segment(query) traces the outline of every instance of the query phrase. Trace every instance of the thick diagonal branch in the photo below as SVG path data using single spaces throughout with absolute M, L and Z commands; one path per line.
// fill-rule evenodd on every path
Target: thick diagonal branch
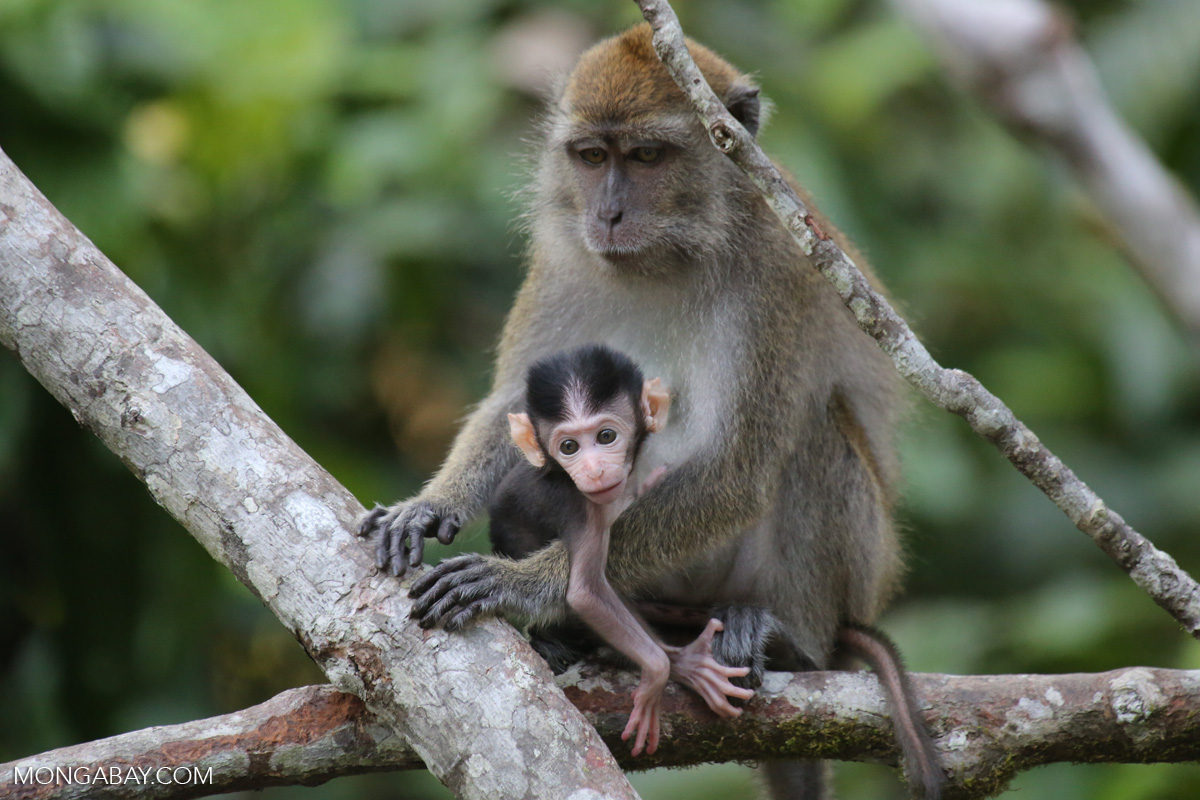
M 1092 538 L 1153 600 L 1166 610 L 1195 637 L 1200 638 L 1200 586 L 1171 556 L 1155 547 L 1111 509 L 1025 426 L 999 398 L 987 391 L 973 375 L 940 366 L 884 297 L 874 291 L 862 273 L 832 239 L 824 238 L 805 205 L 756 142 L 719 101 L 692 60 L 675 13 L 665 0 L 636 0 L 654 31 L 654 48 L 677 84 L 691 101 L 717 147 L 747 174 L 820 272 L 832 284 L 859 324 L 891 358 L 899 372 L 931 402 L 964 418 L 975 432 L 989 441 L 1060 508 L 1080 530 Z
M 154 498 L 264 602 L 299 639 L 337 687 L 360 696 L 385 725 L 408 740 L 433 773 L 461 798 L 566 797 L 584 789 L 615 797 L 636 796 L 594 730 L 554 686 L 546 666 L 506 623 L 492 621 L 459 635 L 423 631 L 406 621 L 410 603 L 396 581 L 380 574 L 351 531 L 362 509 L 355 499 L 281 431 L 211 357 L 187 336 L 44 198 L 5 155 L 0 152 L 0 344 L 15 353 L 30 372 L 146 484 Z

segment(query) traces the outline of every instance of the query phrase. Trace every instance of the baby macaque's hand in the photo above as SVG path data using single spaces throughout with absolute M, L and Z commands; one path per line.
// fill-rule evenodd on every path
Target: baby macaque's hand
M 642 483 L 638 493 L 639 495 L 644 493 L 658 483 L 668 470 L 668 465 L 664 465 L 658 467 L 651 472 Z
M 743 677 L 749 673 L 749 667 L 729 667 L 722 664 L 713 657 L 711 647 L 713 636 L 724 628 L 723 623 L 716 619 L 710 619 L 705 629 L 696 640 L 684 647 L 664 647 L 671 662 L 671 677 L 697 692 L 712 710 L 720 716 L 728 718 L 739 716 L 742 710 L 729 702 L 729 697 L 747 700 L 754 696 L 753 690 L 736 686 L 728 680 L 733 677 Z
M 651 755 L 656 752 L 660 737 L 660 705 L 666 679 L 660 682 L 653 681 L 644 674 L 642 680 L 633 693 L 634 706 L 627 724 L 621 736 L 623 741 L 627 740 L 636 732 L 635 742 L 631 752 L 634 757 L 640 755 L 644 746 L 646 754 Z

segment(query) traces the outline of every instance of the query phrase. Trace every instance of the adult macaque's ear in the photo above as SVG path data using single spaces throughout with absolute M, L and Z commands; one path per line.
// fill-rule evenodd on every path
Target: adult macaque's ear
M 510 413 L 508 417 L 510 428 L 510 434 L 513 441 L 520 449 L 530 464 L 537 468 L 545 466 L 545 457 L 537 440 L 535 429 L 529 417 L 525 412 L 516 414 Z
M 734 87 L 730 92 L 725 104 L 730 113 L 745 127 L 752 137 L 756 137 L 759 130 L 762 117 L 762 108 L 759 87 L 742 85 Z
M 670 403 L 670 396 L 659 377 L 644 382 L 641 404 L 647 431 L 653 433 L 662 430 L 666 425 Z

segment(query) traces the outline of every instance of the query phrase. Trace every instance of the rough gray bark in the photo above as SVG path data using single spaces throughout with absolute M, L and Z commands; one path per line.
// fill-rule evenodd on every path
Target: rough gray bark
M 548 668 L 508 625 L 494 620 L 457 635 L 422 630 L 406 621 L 410 603 L 395 580 L 378 573 L 369 554 L 351 531 L 362 509 L 356 500 L 279 429 L 234 381 L 48 202 L 4 154 L 0 152 L 0 340 L 50 392 L 122 459 L 163 507 L 261 599 L 297 637 L 338 688 L 360 696 L 388 727 L 408 739 L 434 775 L 462 798 L 533 797 L 573 798 L 637 796 L 594 730 L 554 686 Z
M 1196 336 L 1200 336 L 1200 215 L 1192 198 L 1110 106 L 1090 60 L 1073 36 L 1071 26 L 1061 13 L 1040 0 L 991 0 L 987 3 L 964 3 L 959 0 L 893 0 L 894 4 L 922 34 L 953 77 L 975 95 L 1009 130 L 1060 157 L 1105 217 L 1109 226 L 1168 310 Z
M 1138 533 L 1039 441 L 999 398 L 987 391 L 971 374 L 940 366 L 884 297 L 876 293 L 849 257 L 819 229 L 806 207 L 752 137 L 723 106 L 691 59 L 676 15 L 667 0 L 635 0 L 654 31 L 653 43 L 661 60 L 695 108 L 715 145 L 747 174 L 823 276 L 829 280 L 861 326 L 892 359 L 899 372 L 931 403 L 963 417 L 977 434 L 994 444 L 1009 461 L 1067 514 L 1071 521 L 1132 577 L 1141 588 L 1195 637 L 1200 639 L 1200 585 L 1167 554 Z
M 914 683 L 923 696 L 936 699 L 936 718 L 930 719 L 949 774 L 946 798 L 977 798 L 998 792 L 1019 772 L 1050 762 L 1183 762 L 1200 758 L 1200 671 L 1157 670 L 1137 667 L 1099 674 L 979 676 L 913 675 Z M 345 774 L 423 767 L 416 755 L 354 697 L 326 686 L 290 690 L 259 706 L 222 717 L 130 733 L 0 765 L 0 796 L 23 800 L 74 800 L 88 795 L 87 777 L 115 765 L 153 776 L 159 768 L 213 770 L 205 786 L 142 786 L 135 782 L 108 788 L 112 797 L 179 797 L 284 784 L 316 784 Z M 594 724 L 627 769 L 692 765 L 709 761 L 760 760 L 765 757 L 815 757 L 895 763 L 894 741 L 881 690 L 875 677 L 866 672 L 768 673 L 764 686 L 736 721 L 723 720 L 708 712 L 698 697 L 676 686 L 668 687 L 663 706 L 664 740 L 654 757 L 632 758 L 619 738 L 637 676 L 588 666 L 561 675 L 557 683 Z M 73 786 L 15 782 L 17 768 L 26 776 L 30 770 L 64 768 L 84 778 Z

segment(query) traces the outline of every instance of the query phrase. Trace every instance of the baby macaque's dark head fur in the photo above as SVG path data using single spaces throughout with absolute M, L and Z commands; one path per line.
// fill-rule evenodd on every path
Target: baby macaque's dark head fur
M 550 426 L 565 421 L 572 411 L 572 406 L 594 413 L 623 402 L 628 402 L 628 412 L 632 413 L 636 432 L 634 447 L 628 458 L 635 459 L 647 433 L 646 421 L 641 409 L 644 375 L 638 366 L 627 356 L 601 344 L 589 344 L 544 358 L 531 366 L 527 374 L 526 391 L 526 412 L 538 430 L 539 443 L 547 457 L 547 466 L 557 464 L 547 451 L 541 435 L 543 425 Z

